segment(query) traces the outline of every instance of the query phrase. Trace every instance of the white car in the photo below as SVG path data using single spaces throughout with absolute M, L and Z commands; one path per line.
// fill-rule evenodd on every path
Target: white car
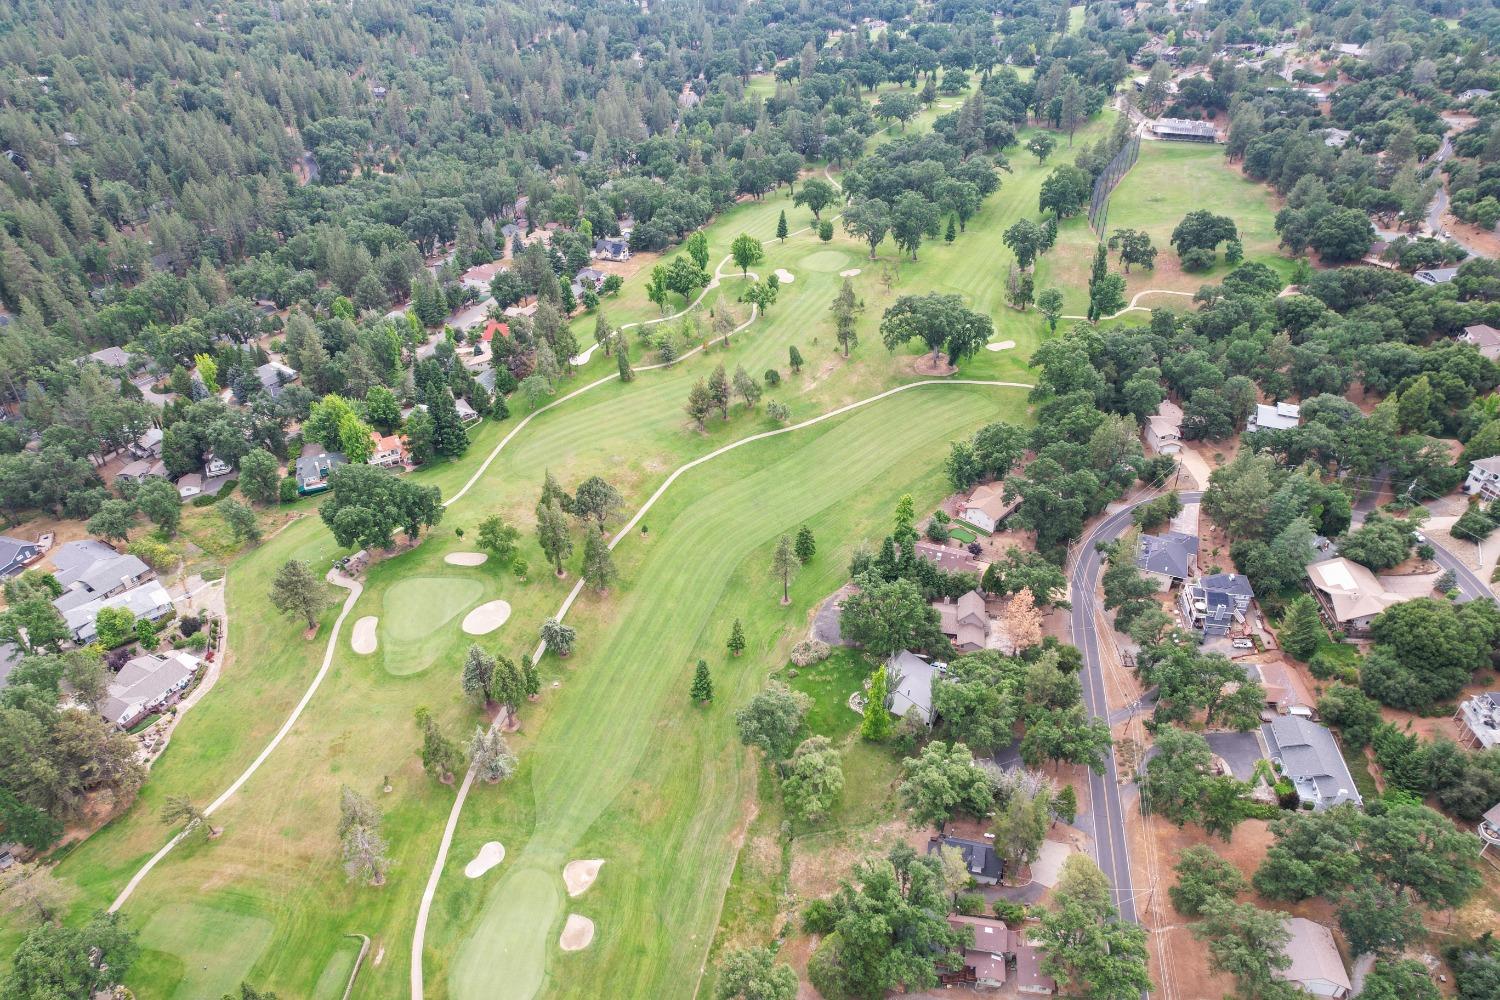
M 1233 640 L 1231 646 L 1235 649 L 1253 649 L 1254 645 L 1253 641 L 1247 638 Z
M 1414 531 L 1413 536 L 1416 542 L 1420 544 L 1425 544 L 1427 540 L 1422 532 L 1418 531 Z

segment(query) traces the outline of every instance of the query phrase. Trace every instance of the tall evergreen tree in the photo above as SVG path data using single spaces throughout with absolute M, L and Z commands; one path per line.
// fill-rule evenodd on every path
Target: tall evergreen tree
M 714 696 L 712 681 L 706 661 L 701 658 L 697 663 L 690 691 L 690 696 L 693 701 L 705 703 L 712 701 Z
M 860 729 L 861 737 L 869 742 L 882 742 L 890 737 L 894 730 L 894 721 L 886 705 L 889 694 L 889 682 L 887 669 L 882 665 L 876 667 L 870 678 L 863 718 Z
M 727 649 L 733 656 L 737 657 L 741 655 L 746 646 L 746 640 L 740 619 L 736 618 L 732 624 L 731 633 L 727 643 Z
M 784 208 L 780 213 L 777 224 L 776 233 L 777 238 L 784 242 L 788 234 L 788 224 Z

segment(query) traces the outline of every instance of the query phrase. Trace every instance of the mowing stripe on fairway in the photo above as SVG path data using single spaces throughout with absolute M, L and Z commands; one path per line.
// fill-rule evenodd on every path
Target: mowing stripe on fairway
M 692 469 L 745 445 L 807 428 L 914 388 L 938 385 L 960 385 L 1031 389 L 1032 384 L 1006 381 L 971 379 L 928 379 L 898 386 L 877 394 L 836 408 L 793 425 L 757 433 L 735 441 L 677 467 L 609 542 L 611 549 L 631 533 L 655 504 L 681 476 Z M 450 812 L 436 858 L 420 903 L 413 935 L 411 959 L 412 1000 L 424 1000 L 424 985 L 422 954 L 425 944 L 425 932 L 431 906 L 451 845 L 462 809 L 473 782 L 474 772 L 472 768 L 466 772 Z M 556 617 L 561 622 L 581 592 L 586 580 L 580 576 L 564 600 Z M 540 660 L 546 650 L 546 642 L 540 642 L 533 654 L 533 661 Z

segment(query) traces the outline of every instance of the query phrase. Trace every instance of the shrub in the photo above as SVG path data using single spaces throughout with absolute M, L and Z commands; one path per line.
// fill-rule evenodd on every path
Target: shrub
M 279 485 L 279 500 L 283 503 L 289 503 L 294 502 L 298 499 L 297 483 L 294 477 L 289 476 L 282 479 Z
M 1024 904 L 1002 898 L 996 900 L 993 904 L 993 911 L 996 918 L 1008 924 L 1018 924 L 1025 919 L 1027 910 Z
M 812 934 L 827 934 L 833 930 L 837 922 L 837 911 L 827 899 L 817 899 L 810 902 L 803 912 L 802 924 L 804 932 Z
M 977 893 L 965 893 L 958 895 L 955 904 L 956 911 L 960 914 L 967 916 L 983 916 L 985 908 L 985 900 L 983 896 Z
M 830 654 L 830 646 L 819 640 L 810 639 L 800 641 L 794 645 L 790 657 L 792 662 L 799 667 L 805 667 L 825 660 Z
M 1215 264 L 1217 257 L 1215 251 L 1199 248 L 1192 248 L 1181 254 L 1181 264 L 1184 271 L 1193 272 L 1205 271 L 1211 269 Z
M 927 538 L 932 541 L 941 543 L 946 541 L 952 536 L 947 524 L 937 521 L 935 518 L 928 523 L 926 530 Z
M 201 494 L 193 498 L 192 503 L 194 507 L 203 508 L 211 506 L 217 503 L 220 498 L 220 494 Z
M 764 374 L 764 380 L 767 386 L 772 387 L 778 386 L 782 380 L 777 369 L 767 369 Z
M 203 623 L 201 618 L 193 615 L 184 615 L 179 622 L 179 627 L 180 631 L 183 636 L 191 636 L 200 630 Z

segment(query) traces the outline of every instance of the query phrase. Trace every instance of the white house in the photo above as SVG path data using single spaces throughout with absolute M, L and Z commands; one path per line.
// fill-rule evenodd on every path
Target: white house
M 1012 513 L 1019 507 L 1021 500 L 1017 497 L 1007 501 L 1004 494 L 1003 484 L 998 482 L 979 486 L 974 490 L 969 500 L 965 502 L 959 516 L 965 522 L 986 532 L 993 532 Z
M 1275 973 L 1279 978 L 1300 988 L 1310 995 L 1338 999 L 1348 997 L 1352 990 L 1352 985 L 1329 927 L 1301 917 L 1288 917 L 1284 923 L 1291 936 L 1283 950 L 1292 963 L 1288 967 Z
M 1464 331 L 1455 339 L 1473 346 L 1487 359 L 1493 361 L 1500 360 L 1500 331 L 1486 324 L 1476 324 L 1465 327 Z
M 1477 694 L 1461 703 L 1456 718 L 1461 722 L 1465 735 L 1464 744 L 1482 749 L 1490 749 L 1500 744 L 1500 690 Z
M 1471 463 L 1470 470 L 1462 487 L 1466 494 L 1477 495 L 1489 502 L 1500 498 L 1500 455 L 1477 460 Z
M 372 431 L 373 450 L 367 464 L 385 467 L 392 467 L 404 464 L 405 454 L 400 437 L 394 434 L 382 436 Z
M 1245 431 L 1291 429 L 1300 425 L 1300 406 L 1294 403 L 1280 402 L 1273 405 L 1257 404 L 1255 412 L 1250 415 Z

